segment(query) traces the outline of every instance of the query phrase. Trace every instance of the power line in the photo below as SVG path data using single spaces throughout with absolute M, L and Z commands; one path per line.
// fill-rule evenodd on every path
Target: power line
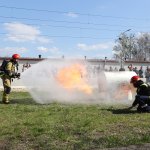
M 113 41 L 113 38 L 106 37 L 106 38 L 93 37 L 89 36 L 76 36 L 62 35 L 50 35 L 46 34 L 48 35 L 41 34 L 38 36 L 52 37 L 56 38 L 54 37 L 61 38 L 75 38 L 88 39 L 112 39 Z M 5 33 L 0 33 L 2 35 L 8 35 L 17 36 L 21 35 L 19 36 L 24 35 L 32 36 L 32 34 L 13 34 L 15 33 L 11 34 Z
M 78 24 L 83 24 L 86 25 L 84 24 L 89 25 L 107 25 L 105 24 L 99 24 L 87 22 L 83 22 L 73 21 L 68 21 L 60 20 L 46 19 L 42 19 L 32 18 L 20 17 L 6 16 L 0 16 L 0 18 L 12 19 L 16 19 L 20 20 L 18 19 L 22 20 L 20 19 L 24 20 L 39 21 L 44 22 L 48 22 L 63 23 Z M 114 25 L 113 25 L 111 26 L 116 26 Z M 119 26 L 118 24 L 117 26 Z
M 82 15 L 90 17 L 90 16 L 93 17 L 95 16 L 96 17 L 108 18 L 117 19 L 133 20 L 137 20 L 146 21 L 150 20 L 150 18 L 144 18 L 146 19 L 140 18 L 135 18 L 125 17 L 117 16 L 113 16 L 109 15 L 111 16 L 97 14 L 85 13 L 71 12 L 78 15 Z M 1 8 L 14 9 L 16 9 L 30 11 L 44 12 L 53 13 L 63 14 L 67 14 L 70 12 L 64 11 L 51 10 L 41 9 L 26 8 L 22 7 L 16 7 L 12 6 L 0 5 Z
M 131 25 L 132 26 L 121 25 L 113 24 L 109 25 L 111 24 L 107 24 L 93 23 L 88 21 L 88 22 L 71 21 L 59 20 L 49 19 L 45 19 L 31 18 L 23 17 L 19 18 L 21 17 L 5 16 L 0 16 L 1 18 L 14 19 L 27 20 L 34 21 L 49 22 L 47 21 L 58 23 L 62 23 L 77 24 L 90 25 L 101 26 L 99 25 L 104 26 L 112 26 L 110 27 L 114 26 L 119 27 L 134 28 L 140 28 L 138 27 L 133 26 Z M 61 14 L 64 13 L 68 13 L 70 12 L 62 11 L 54 11 L 46 10 L 38 9 L 34 9 L 19 7 L 13 7 L 2 5 L 0 5 L 0 7 L 4 8 L 24 10 L 31 11 L 42 11 L 52 13 L 57 13 Z M 99 15 L 91 14 L 83 14 L 77 13 L 75 14 L 84 15 L 93 16 L 97 16 Z M 148 27 L 142 27 L 145 28 L 150 28 Z M 104 17 L 108 17 L 110 16 L 106 16 Z M 116 18 L 120 18 L 122 17 L 118 17 Z
M 77 24 L 89 25 L 104 26 L 109 26 L 113 27 L 111 26 L 116 27 L 114 26 L 119 27 L 134 28 L 140 28 L 138 27 L 132 26 L 128 27 L 130 26 L 120 25 L 116 25 L 102 24 L 95 23 L 85 22 L 70 21 L 59 20 L 47 19 L 28 18 L 24 17 L 20 17 L 6 16 L 0 16 L 0 18 L 11 19 L 26 20 L 34 21 L 47 22 L 62 23 Z M 70 27 L 73 28 L 78 28 L 82 29 L 80 28 L 85 29 L 93 29 L 91 28 L 77 27 Z M 150 27 L 140 27 L 143 28 L 150 28 Z M 94 30 L 100 30 L 98 29 L 94 28 L 96 29 Z M 50 26 L 52 25 L 48 25 L 46 26 Z M 116 31 L 118 30 L 113 30 Z
M 93 25 L 98 26 L 121 27 L 132 28 L 133 31 L 133 27 L 135 28 L 135 26 L 128 26 L 123 25 L 111 24 L 113 25 L 107 24 L 94 23 L 87 21 L 89 22 L 72 21 L 61 20 L 49 19 L 41 19 L 35 18 L 21 17 L 9 16 L 5 16 L 1 15 L 0 18 L 10 19 L 21 20 L 36 21 L 45 22 L 62 23 L 74 24 L 85 25 Z M 88 30 L 90 29 L 95 30 L 99 30 L 112 31 L 116 31 L 120 32 L 125 29 L 117 30 L 116 30 L 105 28 L 99 28 L 85 27 L 73 26 L 57 25 L 43 24 L 42 25 L 57 28 L 64 28 L 71 29 L 69 28 Z M 35 11 L 42 12 L 40 11 L 51 13 L 56 13 L 61 14 L 68 13 L 70 12 L 62 11 L 55 11 L 39 9 L 34 9 L 19 7 L 13 7 L 2 5 L 0 5 L 0 9 L 1 8 L 16 9 L 30 11 Z M 61 37 L 78 38 L 83 38 L 100 39 L 105 39 L 103 38 L 92 37 L 84 36 L 69 36 L 57 35 L 59 36 L 54 35 L 50 36 L 51 35 L 44 35 L 42 36 L 57 37 Z M 103 17 L 101 16 L 103 15 L 90 14 L 74 13 L 80 15 L 85 15 L 90 17 L 91 16 L 96 16 Z M 122 17 L 107 16 L 102 16 L 104 17 L 116 18 L 120 18 Z M 31 24 L 27 23 L 27 25 L 41 25 L 41 24 Z M 150 27 L 142 27 L 145 28 L 150 28 Z M 111 38 L 104 38 L 107 39 L 113 39 Z M 138 26 L 137 28 L 139 28 Z
M 71 28 L 75 29 L 88 30 L 96 30 L 99 31 L 97 30 L 102 31 L 113 31 L 111 32 L 116 31 L 120 32 L 123 30 L 115 30 L 104 28 L 97 28 L 85 27 L 71 26 L 56 25 L 44 24 L 38 24 L 26 23 L 26 25 L 31 25 L 36 26 L 34 25 L 39 26 L 46 26 L 56 28 L 64 28 L 71 29 Z M 13 22 L 0 22 L 0 23 L 4 24 L 8 23 L 8 24 Z

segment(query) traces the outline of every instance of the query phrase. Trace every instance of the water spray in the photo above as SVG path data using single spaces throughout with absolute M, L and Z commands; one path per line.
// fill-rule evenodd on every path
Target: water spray
M 99 71 L 91 77 L 89 76 L 90 72 L 87 71 L 87 66 L 91 65 L 84 61 L 72 60 L 58 60 L 56 61 L 47 59 L 36 64 L 27 70 L 22 74 L 22 81 L 32 96 L 35 101 L 42 104 L 56 102 L 65 103 L 69 103 L 96 104 L 113 102 L 124 103 L 124 99 L 126 102 L 132 99 L 132 94 L 128 87 L 130 79 L 136 73 L 132 72 L 105 72 Z M 124 87 L 122 86 L 127 85 L 127 89 L 128 93 L 123 98 L 121 97 L 117 99 L 118 89 Z M 129 97 L 130 94 L 130 99 Z

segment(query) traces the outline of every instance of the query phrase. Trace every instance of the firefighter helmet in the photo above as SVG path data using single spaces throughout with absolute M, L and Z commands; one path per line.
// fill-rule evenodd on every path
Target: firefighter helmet
M 140 77 L 138 76 L 133 76 L 130 81 L 130 83 L 134 83 L 138 81 Z
M 18 54 L 13 54 L 12 57 L 14 59 L 19 59 L 20 57 L 20 55 Z

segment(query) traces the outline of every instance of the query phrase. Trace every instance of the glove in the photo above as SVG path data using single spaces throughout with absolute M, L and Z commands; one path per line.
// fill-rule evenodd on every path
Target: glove
M 20 79 L 20 73 L 16 73 L 12 74 L 11 78 L 16 78 Z
M 20 79 L 20 75 L 22 75 L 20 73 L 16 73 L 15 76 L 16 78 Z
M 130 110 L 134 107 L 132 106 L 131 106 L 126 109 L 126 110 Z

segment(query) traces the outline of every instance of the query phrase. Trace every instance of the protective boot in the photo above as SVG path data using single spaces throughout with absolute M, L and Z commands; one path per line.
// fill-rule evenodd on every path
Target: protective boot
M 9 104 L 9 98 L 8 100 L 9 94 L 3 93 L 2 102 L 5 104 Z

